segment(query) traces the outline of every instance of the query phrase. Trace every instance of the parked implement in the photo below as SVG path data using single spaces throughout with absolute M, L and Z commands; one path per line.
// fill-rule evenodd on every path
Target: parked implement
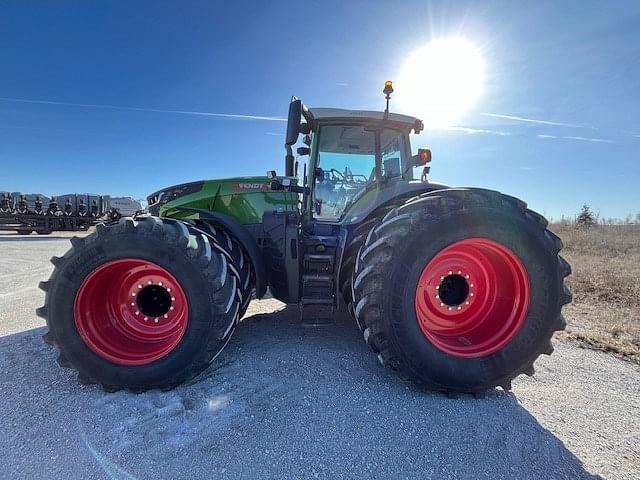
M 85 231 L 91 226 L 101 221 L 116 220 L 124 216 L 129 216 L 142 209 L 140 202 L 128 197 L 122 197 L 118 198 L 86 194 L 68 194 L 57 197 L 49 197 L 38 194 L 23 194 L 19 192 L 0 192 L 0 231 L 14 231 L 20 234 L 29 234 L 33 232 L 40 234 L 49 234 L 55 231 Z
M 342 305 L 352 314 L 380 363 L 431 389 L 450 392 L 478 392 L 497 386 L 508 389 L 514 376 L 533 373 L 533 363 L 541 353 L 552 354 L 551 334 L 566 327 L 560 309 L 572 299 L 564 281 L 571 267 L 558 255 L 563 243 L 548 229 L 546 220 L 517 199 L 491 190 L 448 187 L 428 180 L 431 152 L 422 148 L 413 156 L 408 136 L 422 131 L 422 122 L 414 117 L 385 112 L 307 108 L 295 97 L 290 104 L 286 136 L 285 174 L 200 181 L 169 187 L 149 195 L 149 214 L 98 225 L 95 234 L 72 240 L 72 248 L 62 257 L 53 257 L 55 269 L 49 281 L 40 283 L 47 297 L 38 314 L 46 319 L 49 331 L 45 338 L 59 348 L 59 364 L 77 369 L 83 381 L 100 384 L 109 390 L 125 388 L 135 391 L 171 388 L 203 371 L 225 346 L 253 297 L 262 298 L 268 289 L 279 301 L 297 305 L 302 322 L 313 324 L 329 322 Z M 299 183 L 298 162 L 305 156 L 306 163 Z M 304 138 L 295 158 L 293 149 L 301 134 Z M 413 180 L 415 167 L 422 167 L 421 179 Z M 390 81 L 384 86 L 387 100 L 393 90 Z

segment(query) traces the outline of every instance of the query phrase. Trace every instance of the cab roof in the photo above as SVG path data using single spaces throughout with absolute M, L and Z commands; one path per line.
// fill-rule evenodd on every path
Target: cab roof
M 338 121 L 354 121 L 358 122 L 375 121 L 380 121 L 384 119 L 385 113 L 379 111 L 351 110 L 335 108 L 309 108 L 308 110 L 311 114 L 314 120 L 321 122 Z M 423 128 L 422 120 L 412 116 L 394 113 L 388 113 L 388 121 L 399 126 L 409 129 L 414 129 L 415 133 L 419 133 Z

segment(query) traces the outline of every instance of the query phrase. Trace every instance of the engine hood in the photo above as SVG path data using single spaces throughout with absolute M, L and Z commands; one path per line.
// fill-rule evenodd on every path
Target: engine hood
M 169 186 L 148 195 L 148 211 L 153 215 L 160 216 L 178 206 L 183 206 L 202 208 L 212 211 L 219 211 L 242 217 L 241 223 L 256 223 L 260 221 L 261 213 L 271 205 L 275 208 L 282 207 L 289 211 L 291 203 L 297 205 L 297 195 L 289 193 L 270 191 L 271 179 L 266 176 L 235 177 L 210 180 L 203 180 Z M 264 204 L 264 207 L 256 208 L 258 204 Z M 297 178 L 291 178 L 293 184 Z

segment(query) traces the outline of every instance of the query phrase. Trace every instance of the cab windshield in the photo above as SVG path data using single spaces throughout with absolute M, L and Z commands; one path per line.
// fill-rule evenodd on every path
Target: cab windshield
M 376 133 L 362 125 L 331 125 L 322 127 L 319 134 L 317 165 L 319 169 L 315 176 L 314 198 L 316 218 L 331 220 L 340 219 L 351 199 L 376 179 Z M 404 135 L 399 131 L 391 129 L 384 129 L 380 132 L 381 174 L 384 178 L 401 175 L 405 159 Z

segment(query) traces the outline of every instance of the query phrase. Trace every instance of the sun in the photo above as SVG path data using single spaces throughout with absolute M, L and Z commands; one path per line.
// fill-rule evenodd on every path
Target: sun
M 445 127 L 454 124 L 475 104 L 483 89 L 485 68 L 480 49 L 465 39 L 457 37 L 434 40 L 410 54 L 403 66 L 397 84 L 398 100 L 403 111 L 414 114 L 423 119 L 426 127 Z

